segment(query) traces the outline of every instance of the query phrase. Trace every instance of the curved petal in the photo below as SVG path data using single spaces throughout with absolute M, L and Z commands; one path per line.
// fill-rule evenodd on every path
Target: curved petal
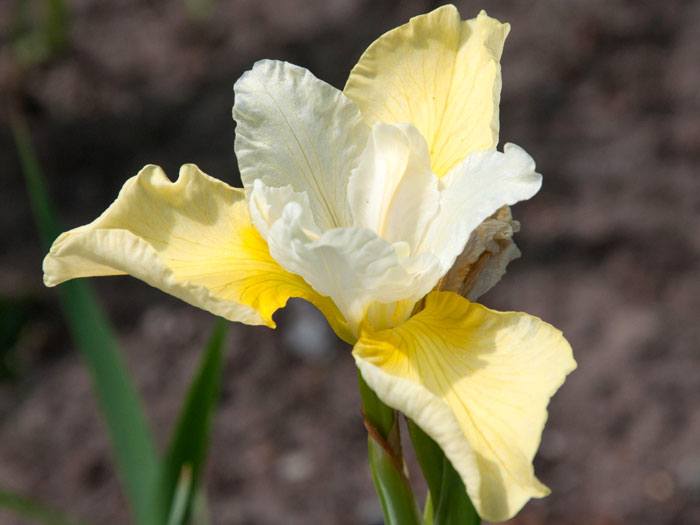
M 269 188 L 260 180 L 256 180 L 250 195 L 251 212 L 254 222 L 267 240 L 272 257 L 287 270 L 303 277 L 316 292 L 332 299 L 354 330 L 358 328 L 371 303 L 407 300 L 413 304 L 430 291 L 439 278 L 439 263 L 431 254 L 411 255 L 405 242 L 391 243 L 366 228 L 346 227 L 321 231 L 310 216 L 307 195 L 303 193 L 294 192 L 292 188 Z
M 463 480 L 469 495 L 481 517 L 490 521 L 502 521 L 511 517 L 532 497 L 544 497 L 549 490 L 535 478 L 532 463 L 546 418 L 548 401 L 575 366 L 571 349 L 559 330 L 530 315 L 513 312 L 496 312 L 449 292 L 434 292 L 427 297 L 425 309 L 395 329 L 362 334 L 353 351 L 357 365 L 366 381 L 386 404 L 405 413 L 439 444 Z
M 351 72 L 344 93 L 358 105 L 369 124 L 377 122 L 407 122 L 416 126 L 428 141 L 433 172 L 441 177 L 471 152 L 495 148 L 498 141 L 499 103 L 501 88 L 500 60 L 505 39 L 509 31 L 509 26 L 489 17 L 483 11 L 474 19 L 462 21 L 458 10 L 452 5 L 446 5 L 426 14 L 413 18 L 407 23 L 384 34 L 367 49 Z
M 204 174 L 195 165 L 184 165 L 176 182 L 172 183 L 158 166 L 148 166 L 125 183 L 117 199 L 101 216 L 91 223 L 64 233 L 55 241 L 44 261 L 44 281 L 50 287 L 70 279 L 81 277 L 129 274 L 187 302 L 230 320 L 275 327 L 271 315 L 286 303 L 288 297 L 302 297 L 313 303 L 326 314 L 336 330 L 349 338 L 338 313 L 331 301 L 318 295 L 299 277 L 286 272 L 270 256 L 265 242 L 251 223 L 243 192 Z
M 323 229 L 348 225 L 348 217 L 346 190 L 348 178 L 366 144 L 368 129 L 361 116 L 358 108 L 340 91 L 315 77 L 306 69 L 284 62 L 264 60 L 258 62 L 236 82 L 233 116 L 237 124 L 236 129 L 235 148 L 244 187 L 251 187 L 255 179 L 261 179 L 267 186 L 276 187 L 291 185 L 296 192 L 307 192 L 315 221 Z
M 352 213 L 354 226 L 367 228 L 377 232 L 381 237 L 391 242 L 404 241 L 408 243 L 412 251 L 416 249 L 425 234 L 427 227 L 437 212 L 439 204 L 438 180 L 431 171 L 427 144 L 416 128 L 408 124 L 397 125 L 377 123 L 372 128 L 369 140 L 358 167 L 354 170 L 348 184 L 348 201 Z
M 521 148 L 513 144 L 506 144 L 503 153 L 496 151 L 489 151 L 473 153 L 444 177 L 440 179 L 440 210 L 431 224 L 420 250 L 433 252 L 440 260 L 445 273 L 452 267 L 456 259 L 462 252 L 471 235 L 481 223 L 503 206 L 509 206 L 532 197 L 539 191 L 542 181 L 541 175 L 535 172 L 535 161 Z

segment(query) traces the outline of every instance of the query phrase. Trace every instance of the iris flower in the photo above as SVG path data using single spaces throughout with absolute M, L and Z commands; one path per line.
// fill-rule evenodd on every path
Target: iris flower
M 408 416 L 436 441 L 463 480 L 469 496 L 481 517 L 495 522 L 512 517 L 529 498 L 545 496 L 549 491 L 535 476 L 532 463 L 547 415 L 547 403 L 575 365 L 570 347 L 558 329 L 526 313 L 494 311 L 444 288 L 448 277 L 459 271 L 469 239 L 506 207 L 535 196 L 542 183 L 531 156 L 512 143 L 497 151 L 501 83 L 500 58 L 509 26 L 482 14 L 463 22 L 455 6 L 444 6 L 385 33 L 364 52 L 341 92 L 303 68 L 285 62 L 262 60 L 235 82 L 235 149 L 244 188 L 233 188 L 190 165 L 182 166 L 177 181 L 172 183 L 158 166 L 148 165 L 126 182 L 114 203 L 95 221 L 60 235 L 44 261 L 45 283 L 50 287 L 72 278 L 128 274 L 187 302 L 232 321 L 274 327 L 273 313 L 293 297 L 307 299 L 324 314 L 339 337 L 353 345 L 352 354 L 364 379 L 384 403 Z

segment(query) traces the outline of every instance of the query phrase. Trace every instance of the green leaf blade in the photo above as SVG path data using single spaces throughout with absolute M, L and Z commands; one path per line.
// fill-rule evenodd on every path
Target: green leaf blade
M 158 514 L 156 502 L 159 462 L 153 439 L 144 414 L 140 400 L 122 358 L 114 335 L 91 289 L 84 282 L 72 281 L 60 285 L 59 293 L 62 306 L 69 323 L 71 333 L 89 369 L 102 413 L 107 425 L 116 462 L 123 480 L 127 496 L 132 506 L 138 523 L 144 525 L 159 525 L 163 520 Z
M 224 320 L 218 319 L 202 357 L 196 374 L 190 386 L 171 438 L 171 442 L 164 460 L 161 485 L 161 503 L 173 520 L 173 508 L 183 505 L 182 486 L 183 474 L 188 480 L 184 508 L 175 514 L 182 518 L 169 525 L 180 525 L 187 521 L 194 496 L 198 491 L 198 487 L 207 454 L 215 406 L 218 400 L 221 387 L 224 358 L 224 344 L 227 331 L 227 325 Z
M 440 447 L 411 420 L 408 420 L 408 427 L 409 433 L 417 459 L 420 465 L 430 493 L 432 508 L 440 502 L 440 495 L 442 483 L 444 466 L 444 455 Z
M 429 496 L 430 508 L 426 504 L 425 522 L 434 525 L 480 525 L 481 521 L 466 491 L 463 481 L 441 449 L 428 435 L 413 422 L 409 420 L 408 424 L 410 437 L 420 466 L 429 488 Z

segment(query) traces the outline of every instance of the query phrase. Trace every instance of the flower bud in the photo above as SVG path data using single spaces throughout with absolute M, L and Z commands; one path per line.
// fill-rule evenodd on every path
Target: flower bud
M 473 301 L 493 287 L 501 278 L 505 274 L 508 263 L 519 257 L 521 253 L 512 239 L 514 233 L 519 232 L 520 224 L 512 218 L 510 207 L 504 206 L 480 224 L 472 233 L 462 253 L 456 260 L 453 266 L 436 287 L 440 290 L 455 292 Z

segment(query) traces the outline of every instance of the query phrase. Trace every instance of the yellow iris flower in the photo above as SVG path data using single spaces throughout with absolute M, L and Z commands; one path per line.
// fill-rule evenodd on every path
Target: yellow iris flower
M 342 92 L 313 76 L 308 70 L 286 63 L 266 60 L 257 63 L 235 84 L 236 151 L 244 189 L 233 188 L 190 165 L 183 166 L 173 184 L 158 166 L 147 166 L 125 184 L 115 202 L 95 221 L 60 235 L 44 261 L 45 282 L 49 287 L 77 277 L 129 274 L 190 303 L 232 321 L 274 327 L 273 313 L 292 296 L 307 299 L 323 312 L 340 338 L 354 345 L 353 356 L 366 382 L 386 404 L 406 414 L 440 445 L 463 480 L 472 502 L 483 519 L 498 521 L 510 518 L 532 497 L 543 497 L 549 490 L 535 478 L 532 463 L 546 418 L 548 401 L 575 365 L 571 349 L 559 330 L 525 313 L 493 311 L 452 292 L 435 291 L 476 228 L 499 209 L 534 196 L 542 182 L 531 157 L 514 144 L 497 151 L 501 81 L 499 60 L 509 27 L 483 13 L 463 22 L 455 6 L 443 6 L 383 35 L 365 51 Z

